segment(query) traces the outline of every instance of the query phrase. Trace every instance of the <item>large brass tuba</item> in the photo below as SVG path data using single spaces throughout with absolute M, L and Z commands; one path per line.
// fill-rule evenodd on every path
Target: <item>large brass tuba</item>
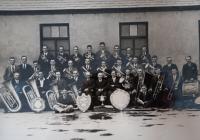
M 59 98 L 59 93 L 58 86 L 57 85 L 53 85 L 52 90 L 48 90 L 46 93 L 47 100 L 49 105 L 50 109 L 54 110 L 54 105 L 58 104 L 57 103 L 57 98 Z
M 21 110 L 22 106 L 22 104 L 11 82 L 12 81 L 7 81 L 2 83 L 3 87 L 0 88 L 0 96 L 2 100 L 6 106 L 9 111 L 12 112 L 17 112 Z
M 22 90 L 23 90 L 23 92 L 25 96 L 32 111 L 39 112 L 43 111 L 45 108 L 45 102 L 40 96 L 40 94 L 36 84 L 36 81 L 33 79 L 31 79 L 27 81 L 28 85 L 25 85 Z

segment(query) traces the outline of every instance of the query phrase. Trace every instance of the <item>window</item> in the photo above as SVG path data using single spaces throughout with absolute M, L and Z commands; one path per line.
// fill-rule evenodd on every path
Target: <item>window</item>
M 134 56 L 140 56 L 141 54 L 142 47 L 145 46 L 147 47 L 147 51 L 148 49 L 148 23 L 146 22 L 132 22 L 130 23 L 121 23 L 119 24 L 120 32 L 120 45 L 122 52 L 122 53 L 126 53 L 125 52 L 128 47 L 132 48 Z
M 42 51 L 42 46 L 44 45 L 48 46 L 50 52 L 56 56 L 56 52 L 57 52 L 59 46 L 63 46 L 66 53 L 70 54 L 70 49 L 69 28 L 69 24 L 65 23 L 67 24 L 63 23 L 65 24 L 41 24 L 40 27 L 40 35 L 41 39 L 40 46 L 40 51 Z

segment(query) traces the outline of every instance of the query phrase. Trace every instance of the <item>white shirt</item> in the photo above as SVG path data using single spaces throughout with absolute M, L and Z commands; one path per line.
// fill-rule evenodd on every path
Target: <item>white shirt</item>
M 39 79 L 40 85 L 40 87 L 43 87 L 44 85 L 45 78 L 41 79 Z

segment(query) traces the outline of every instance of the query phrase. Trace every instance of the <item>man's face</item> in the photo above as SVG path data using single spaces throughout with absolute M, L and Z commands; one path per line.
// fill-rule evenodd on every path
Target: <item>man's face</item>
M 58 78 L 62 77 L 61 76 L 60 72 L 56 72 L 56 77 Z
M 172 73 L 173 75 L 177 74 L 177 70 L 176 69 L 172 69 Z
M 33 64 L 34 67 L 37 67 L 38 65 L 37 61 L 36 63 L 35 61 Z
M 19 80 L 20 76 L 20 74 L 19 73 L 15 73 L 14 75 L 14 79 L 17 80 Z
M 91 75 L 90 72 L 86 72 L 86 78 L 89 79 Z
M 55 65 L 55 60 L 51 60 L 50 63 L 50 65 Z
M 142 75 L 142 69 L 138 69 L 138 75 Z
M 127 48 L 126 52 L 127 54 L 131 54 L 131 49 L 129 48 Z
M 114 71 L 112 71 L 111 74 L 112 77 L 116 77 L 116 72 Z
M 190 57 L 186 57 L 186 61 L 187 63 L 191 63 L 191 58 Z
M 78 47 L 74 47 L 74 53 L 78 53 Z
M 98 79 L 101 80 L 102 80 L 103 76 L 103 74 L 101 73 L 98 74 Z
M 78 77 L 78 71 L 73 71 L 73 77 Z
M 11 65 L 14 65 L 15 63 L 15 59 L 10 59 L 9 61 Z
M 44 78 L 44 76 L 42 72 L 39 72 L 39 78 L 42 79 Z
M 71 67 L 73 66 L 73 62 L 72 61 L 68 61 L 68 66 Z
M 90 64 L 90 60 L 89 59 L 85 59 L 85 64 L 88 65 Z
M 87 47 L 87 52 L 91 53 L 92 51 L 92 47 Z
M 126 75 L 130 75 L 130 70 L 128 69 L 125 71 Z
M 106 66 L 106 62 L 104 61 L 103 60 L 101 64 L 104 68 Z
M 43 46 L 43 49 L 42 49 L 45 54 L 48 50 L 46 46 Z
M 138 61 L 138 59 L 137 58 L 133 58 L 133 63 L 137 63 Z
M 122 61 L 121 60 L 117 60 L 117 65 L 122 65 Z
M 146 52 L 147 51 L 145 46 L 144 48 L 143 46 L 142 51 L 142 52 Z
M 100 44 L 100 48 L 101 50 L 105 50 L 105 45 L 104 44 Z
M 153 63 L 156 63 L 157 62 L 157 58 L 153 57 L 152 60 Z
M 155 71 L 156 75 L 160 75 L 161 71 L 160 69 L 156 69 Z
M 147 89 L 144 85 L 141 89 L 141 90 L 143 93 L 147 92 Z
M 64 52 L 64 48 L 63 47 L 59 47 L 59 53 L 63 53 Z
M 115 46 L 114 48 L 114 52 L 119 52 L 119 46 Z
M 172 59 L 171 58 L 167 58 L 167 64 L 172 64 Z
M 27 57 L 22 57 L 21 60 L 23 64 L 26 64 L 27 62 Z

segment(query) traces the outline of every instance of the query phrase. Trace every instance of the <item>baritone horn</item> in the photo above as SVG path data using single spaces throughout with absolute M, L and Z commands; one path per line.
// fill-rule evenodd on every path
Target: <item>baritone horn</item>
M 21 110 L 22 106 L 22 104 L 19 98 L 19 97 L 16 92 L 11 82 L 12 81 L 7 81 L 2 83 L 3 87 L 0 88 L 0 96 L 5 105 L 9 111 L 15 113 L 13 112 L 17 112 Z
M 40 112 L 44 110 L 45 108 L 45 102 L 40 96 L 40 94 L 36 84 L 36 81 L 33 79 L 27 81 L 28 85 L 25 85 L 22 89 L 25 96 L 32 111 L 36 112 Z

